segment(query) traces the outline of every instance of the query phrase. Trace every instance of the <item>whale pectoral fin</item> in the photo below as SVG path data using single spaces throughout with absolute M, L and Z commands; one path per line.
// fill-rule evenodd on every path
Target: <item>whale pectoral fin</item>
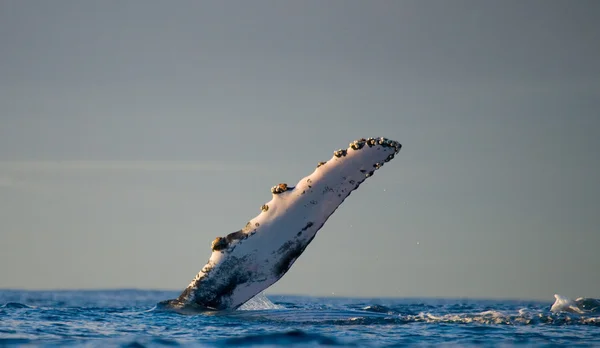
M 180 305 L 192 304 L 199 307 L 219 310 L 237 308 L 257 294 L 276 282 L 286 273 L 300 256 L 330 216 L 346 198 L 377 170 L 394 158 L 402 146 L 398 142 L 384 138 L 363 138 L 350 143 L 348 148 L 335 151 L 332 158 L 325 162 L 320 162 L 313 173 L 299 181 L 297 185 L 278 184 L 271 189 L 273 199 L 262 206 L 260 214 L 248 222 L 245 227 L 224 237 L 217 237 L 212 244 L 212 253 L 210 259 L 189 285 L 172 305 Z

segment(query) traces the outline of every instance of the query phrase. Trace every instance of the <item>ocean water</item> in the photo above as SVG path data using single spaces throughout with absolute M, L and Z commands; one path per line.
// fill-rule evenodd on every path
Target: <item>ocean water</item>
M 600 309 L 593 307 L 594 302 L 577 302 L 559 296 L 546 302 L 479 300 L 327 298 L 292 296 L 258 296 L 236 311 L 185 315 L 157 310 L 155 306 L 159 301 L 176 297 L 179 292 L 134 290 L 86 291 L 36 291 L 0 290 L 0 346 L 62 346 L 141 347 L 180 346 L 214 347 L 233 346 L 337 346 L 382 347 L 415 345 L 476 346 L 511 346 L 515 345 L 558 346 L 600 346 Z

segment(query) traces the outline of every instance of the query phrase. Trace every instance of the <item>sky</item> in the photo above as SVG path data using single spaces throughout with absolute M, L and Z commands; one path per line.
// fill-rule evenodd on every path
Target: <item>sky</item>
M 600 154 L 600 1 L 575 1 L 435 1 L 431 0 L 181 1 L 142 0 L 70 1 L 2 0 L 0 8 L 0 288 L 39 289 L 84 289 L 129 288 L 183 290 L 208 260 L 212 239 L 240 229 L 271 198 L 270 187 L 280 182 L 295 183 L 356 138 L 386 136 L 403 144 L 400 154 L 348 198 L 327 223 L 289 272 L 266 293 L 320 296 L 506 298 L 552 300 L 552 295 L 600 297 Z

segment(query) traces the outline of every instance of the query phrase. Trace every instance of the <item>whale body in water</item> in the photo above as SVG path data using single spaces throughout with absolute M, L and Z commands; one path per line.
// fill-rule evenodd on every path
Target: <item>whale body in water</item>
M 158 305 L 162 308 L 195 311 L 235 309 L 280 279 L 290 268 L 306 248 L 329 217 L 347 197 L 378 169 L 395 157 L 402 147 L 398 142 L 381 137 L 355 140 L 347 148 L 335 151 L 333 157 L 325 162 L 319 162 L 315 171 L 302 179 L 294 187 L 281 183 L 270 189 L 273 195 L 270 201 L 261 206 L 260 214 L 248 222 L 241 230 L 216 238 L 212 243 L 212 254 L 206 264 L 177 299 L 163 301 Z

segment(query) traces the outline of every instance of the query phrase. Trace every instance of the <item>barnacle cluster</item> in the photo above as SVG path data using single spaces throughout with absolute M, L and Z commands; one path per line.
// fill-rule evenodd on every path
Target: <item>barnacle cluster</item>
M 354 150 L 359 150 L 363 148 L 364 147 L 366 143 L 366 139 L 362 138 L 361 139 L 353 141 L 353 142 L 349 144 L 349 147 Z
M 401 147 L 401 144 L 393 140 L 392 140 L 382 137 L 378 138 L 369 138 L 365 140 L 363 139 L 358 140 L 350 144 L 350 145 L 354 150 L 356 146 L 357 147 L 363 147 L 359 143 L 363 142 L 370 147 L 377 145 L 379 145 L 385 148 L 389 147 L 394 149 L 395 153 L 398 153 Z
M 271 192 L 274 194 L 279 194 L 284 192 L 288 190 L 288 187 L 286 183 L 281 183 L 271 188 Z
M 336 151 L 335 150 L 334 155 L 335 157 L 339 158 L 343 156 L 346 156 L 347 154 L 347 150 L 343 149 L 340 149 Z
M 366 144 L 370 147 L 377 145 L 379 145 L 384 148 L 393 148 L 395 153 L 398 153 L 401 147 L 401 146 L 398 142 L 382 137 L 378 138 L 367 138 L 369 139 L 362 138 L 354 141 L 349 144 L 349 149 L 356 150 L 361 150 Z M 347 150 L 340 149 L 334 152 L 334 156 L 339 158 L 347 155 Z
M 398 153 L 401 148 L 401 144 L 393 140 L 382 137 L 376 138 L 361 139 L 354 142 L 350 144 L 350 147 L 356 150 L 362 148 L 365 144 L 371 147 L 377 145 L 379 145 L 384 148 L 392 148 L 395 152 L 388 155 L 384 162 L 388 162 L 393 159 L 395 154 Z M 361 172 L 365 173 L 366 178 L 374 175 L 374 171 L 382 167 L 384 163 L 379 162 L 372 165 L 375 170 L 368 172 L 361 170 Z
M 211 249 L 213 250 L 211 251 L 219 251 L 223 249 L 227 248 L 228 244 L 227 239 L 222 237 L 217 237 L 212 243 Z
M 394 148 L 395 153 L 397 153 L 399 152 L 401 148 L 401 144 L 396 141 L 382 137 L 378 139 L 377 138 L 377 143 L 383 147 L 385 148 L 387 147 Z

